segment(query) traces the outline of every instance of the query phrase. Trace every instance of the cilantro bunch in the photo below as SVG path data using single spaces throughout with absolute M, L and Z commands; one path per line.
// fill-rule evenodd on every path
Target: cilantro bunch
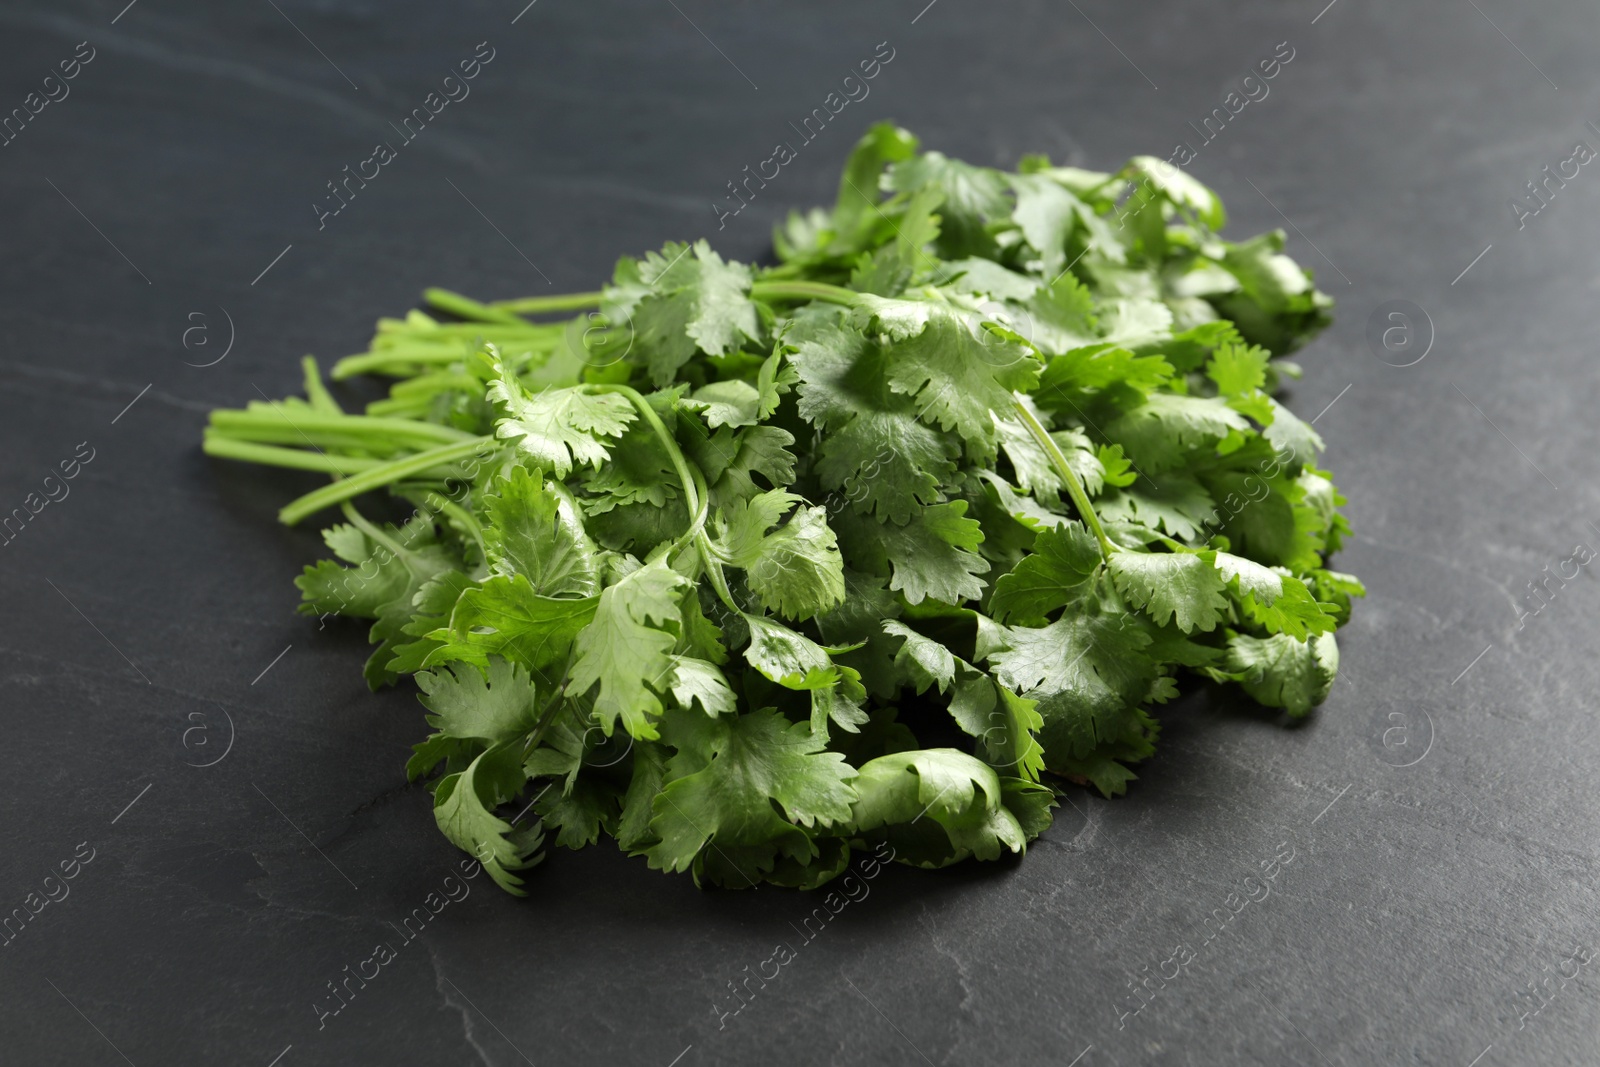
M 1280 358 L 1324 326 L 1331 302 L 1283 252 L 1281 231 L 1231 243 L 1216 195 L 1170 164 L 1140 156 L 1114 175 L 1058 166 L 1033 156 L 1010 174 L 923 152 L 908 132 L 880 124 L 852 152 L 833 209 L 792 215 L 775 235 L 776 267 L 726 262 L 703 241 L 621 260 L 603 291 L 485 304 L 437 289 L 426 294 L 433 313 L 381 320 L 369 351 L 337 362 L 334 379 L 369 373 L 394 380 L 387 397 L 346 413 L 307 358 L 305 397 L 213 413 L 204 446 L 210 455 L 329 473 L 333 480 L 282 509 L 287 524 L 336 508 L 344 518 L 323 533 L 332 556 L 302 574 L 303 612 L 373 619 L 367 677 L 373 688 L 413 675 L 430 729 L 406 768 L 431 788 L 438 828 L 513 893 L 546 844 L 581 847 L 607 835 L 654 867 L 723 886 L 818 886 L 845 869 L 853 849 L 890 842 L 900 860 L 926 867 L 1020 851 L 1047 826 L 1063 780 L 1120 794 L 1158 738 L 1152 708 L 1174 698 L 1184 677 L 1236 684 L 1255 701 L 1300 717 L 1327 695 L 1339 661 L 1334 636 L 1361 584 L 1325 566 L 1347 529 L 1333 482 L 1314 465 L 1322 440 L 1273 395 L 1299 370 Z

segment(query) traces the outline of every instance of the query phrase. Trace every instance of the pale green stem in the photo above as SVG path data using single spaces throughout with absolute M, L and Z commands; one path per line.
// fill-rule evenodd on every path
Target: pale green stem
M 621 385 L 595 384 L 584 387 L 589 391 L 617 393 L 626 397 L 660 440 L 666 450 L 680 480 L 692 521 L 686 537 L 692 538 L 716 594 L 732 611 L 741 611 L 732 594 L 721 568 L 721 563 L 704 531 L 705 506 L 702 500 L 703 480 L 684 456 L 672 435 L 645 398 L 632 388 Z
M 750 296 L 754 299 L 766 301 L 781 300 L 819 300 L 849 306 L 857 304 L 861 295 L 855 291 L 824 283 L 797 280 L 791 281 L 757 282 L 752 285 Z
M 533 314 L 558 311 L 575 310 L 598 307 L 603 297 L 602 292 L 587 292 L 539 297 L 530 297 L 490 302 L 489 306 L 504 311 L 522 314 Z
M 286 505 L 279 513 L 280 522 L 291 526 L 318 511 L 422 472 L 469 458 L 487 446 L 493 446 L 493 438 L 485 436 L 444 445 L 370 467 L 365 470 L 307 494 Z
M 350 456 L 331 457 L 321 453 L 244 441 L 208 433 L 203 440 L 203 453 L 217 457 L 284 468 L 307 470 L 337 475 L 359 472 L 381 465 L 383 461 L 371 458 Z
M 1108 539 L 1090 503 L 1085 489 L 1060 448 L 1020 396 L 1013 394 L 1015 412 L 1031 435 L 1045 452 L 1062 481 L 1077 511 L 1098 541 L 1103 559 L 1108 560 L 1115 547 Z
M 379 528 L 360 514 L 350 501 L 341 502 L 341 511 L 349 522 L 360 530 L 371 540 L 390 551 L 397 558 L 404 558 L 405 551 L 400 544 L 392 539 Z

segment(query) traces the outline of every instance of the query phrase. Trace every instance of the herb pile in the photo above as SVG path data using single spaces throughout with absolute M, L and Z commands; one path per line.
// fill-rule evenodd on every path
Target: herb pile
M 1330 301 L 1282 250 L 1281 231 L 1231 243 L 1216 195 L 1168 163 L 1141 156 L 1113 175 L 1025 159 L 1013 174 L 919 151 L 910 133 L 880 124 L 852 152 L 833 209 L 792 215 L 775 235 L 778 267 L 727 262 L 703 241 L 621 260 L 602 292 L 485 303 L 430 290 L 430 313 L 381 320 L 368 352 L 338 361 L 331 375 L 395 378 L 388 397 L 346 414 L 307 358 L 305 397 L 214 412 L 204 445 L 210 455 L 329 473 L 333 480 L 282 509 L 289 525 L 334 508 L 345 519 L 323 532 L 332 554 L 300 577 L 304 612 L 374 619 L 366 677 L 374 688 L 414 675 L 431 729 L 406 767 L 431 788 L 438 827 L 513 893 L 547 842 L 578 848 L 608 835 L 661 871 L 690 871 L 700 884 L 818 886 L 845 869 L 851 850 L 888 840 L 901 860 L 927 868 L 1019 851 L 1049 825 L 1061 779 L 1120 794 L 1158 738 L 1152 708 L 1175 697 L 1184 676 L 1236 684 L 1255 701 L 1300 717 L 1327 695 L 1339 661 L 1334 635 L 1362 586 L 1325 565 L 1347 528 L 1314 431 L 1273 396 L 1299 369 L 1280 358 L 1325 326 Z

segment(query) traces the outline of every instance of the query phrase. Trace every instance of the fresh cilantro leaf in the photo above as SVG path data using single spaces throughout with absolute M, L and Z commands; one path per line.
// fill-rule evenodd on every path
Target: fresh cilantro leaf
M 755 386 L 743 380 L 736 379 L 711 383 L 695 391 L 684 403 L 684 407 L 700 412 L 712 429 L 724 426 L 751 426 L 758 422 L 762 396 Z
M 834 532 L 829 527 L 822 507 L 794 507 L 804 500 L 785 490 L 777 489 L 728 505 L 720 518 L 717 544 L 726 560 L 745 571 L 747 583 L 765 607 L 792 619 L 806 619 L 839 603 L 844 597 L 843 567 Z M 776 526 L 792 508 L 794 512 L 787 522 Z
M 486 669 L 490 656 L 498 656 L 528 668 L 538 676 L 549 679 L 551 670 L 559 671 L 576 636 L 594 616 L 599 597 L 567 598 L 546 597 L 535 592 L 525 575 L 493 577 L 462 593 L 452 612 L 448 626 L 428 635 L 441 644 L 428 654 L 423 666 L 434 667 L 458 659 Z
M 585 530 L 581 517 L 569 494 L 545 488 L 540 477 L 520 465 L 512 467 L 508 478 L 499 484 L 499 493 L 485 497 L 484 506 L 489 522 L 482 533 L 493 571 L 503 576 L 525 575 L 537 594 L 556 597 L 588 597 L 599 593 L 599 551 Z
M 1102 517 L 1138 523 L 1152 529 L 1158 529 L 1182 541 L 1203 540 L 1214 523 L 1223 521 L 1217 502 L 1194 476 L 1175 472 L 1162 472 L 1158 481 L 1134 478 L 1129 486 L 1114 494 L 1108 494 L 1098 509 Z
M 737 699 L 724 676 L 715 664 L 690 656 L 677 655 L 672 658 L 671 692 L 680 705 L 687 708 L 696 703 L 707 715 L 734 714 L 737 709 Z
M 620 436 L 636 415 L 625 397 L 611 393 L 592 394 L 580 386 L 549 389 L 530 395 L 504 370 L 490 383 L 488 397 L 499 404 L 506 415 L 496 423 L 497 436 L 514 442 L 535 464 L 562 478 L 578 464 L 598 468 L 611 455 L 603 440 Z
M 628 359 L 645 364 L 652 381 L 659 387 L 671 383 L 678 370 L 699 352 L 719 356 L 761 336 L 760 317 L 749 296 L 752 274 L 746 265 L 724 261 L 703 239 L 691 245 L 670 242 L 658 253 L 649 253 L 642 262 L 619 264 L 616 284 L 609 292 L 613 318 L 631 322 L 633 341 Z
M 1269 354 L 1259 346 L 1230 343 L 1221 346 L 1214 352 L 1206 372 L 1222 395 L 1232 397 L 1249 395 L 1260 389 L 1266 382 Z
M 543 836 L 536 825 L 519 832 L 495 814 L 495 807 L 509 802 L 526 782 L 514 748 L 500 746 L 489 749 L 473 760 L 466 770 L 442 779 L 434 792 L 434 814 L 440 830 L 453 843 L 476 858 L 494 881 L 509 893 L 521 896 L 523 880 L 514 873 L 535 865 L 543 858 L 539 851 Z
M 1081 202 L 1059 183 L 1039 174 L 1010 175 L 1009 181 L 1016 196 L 1016 205 L 1011 215 L 1028 243 L 1040 256 L 1041 271 L 1047 278 L 1057 275 L 1066 261 L 1068 241 L 1076 230 L 1082 209 Z
M 303 614 L 339 614 L 376 619 L 369 636 L 377 647 L 367 662 L 364 674 L 370 687 L 375 690 L 398 679 L 390 663 L 407 636 L 405 626 L 413 617 L 412 605 L 419 592 L 431 582 L 457 572 L 458 561 L 437 542 L 432 520 L 420 515 L 398 529 L 392 526 L 359 528 L 354 525 L 336 525 L 325 531 L 325 540 L 338 556 L 355 566 L 343 567 L 329 559 L 307 568 L 296 582 L 304 597 L 299 609 Z
M 678 639 L 676 629 L 681 622 L 677 597 L 687 580 L 658 560 L 633 571 L 600 593 L 593 618 L 576 637 L 567 695 L 579 697 L 598 685 L 593 711 L 607 737 L 613 732 L 619 717 L 630 736 L 651 741 L 660 736 L 653 721 L 663 709 L 658 694 L 671 688 L 675 664 L 670 654 Z
M 833 686 L 838 681 L 838 673 L 824 649 L 804 636 L 768 618 L 747 615 L 743 618 L 750 631 L 750 642 L 744 653 L 749 664 L 770 680 L 790 689 L 809 690 Z
M 771 710 L 761 709 L 717 721 L 708 746 L 712 757 L 703 769 L 668 782 L 655 798 L 650 829 L 659 841 L 645 850 L 653 867 L 669 871 L 685 871 L 703 849 L 757 845 L 803 862 L 817 854 L 808 831 L 849 821 L 856 793 L 850 784 L 855 774 L 838 753 L 826 752 L 807 724 L 791 724 Z
M 1025 306 L 1030 325 L 1025 334 L 1044 353 L 1057 354 L 1097 342 L 1101 335 L 1094 312 L 1094 300 L 1088 289 L 1071 273 L 1063 272 L 1048 284 L 1040 288 Z
M 537 691 L 527 671 L 520 666 L 498 659 L 489 660 L 486 674 L 466 664 L 459 664 L 432 672 L 425 671 L 415 674 L 416 682 L 422 691 L 421 702 L 432 712 L 427 718 L 429 725 L 451 738 L 481 740 L 491 744 L 508 743 L 533 729 L 537 708 Z
M 1141 155 L 1131 159 L 1128 170 L 1154 185 L 1171 203 L 1187 209 L 1212 230 L 1221 230 L 1226 224 L 1225 210 L 1217 195 L 1182 169 L 1157 157 Z
M 989 223 L 1005 217 L 1011 211 L 1004 177 L 997 171 L 968 164 L 931 151 L 922 155 L 892 163 L 887 176 L 886 187 L 895 192 L 914 193 L 931 187 L 941 193 L 944 201 L 943 230 L 939 244 L 941 254 L 950 259 L 970 254 L 983 254 L 994 247 L 986 228 Z
M 1226 407 L 1198 397 L 1153 392 L 1140 405 L 1112 422 L 1105 430 L 1113 441 L 1122 445 L 1127 455 L 1142 469 L 1157 472 L 1182 465 L 1187 452 L 1225 435 L 1231 430 L 1246 431 L 1250 426 L 1242 416 Z
M 996 581 L 989 608 L 994 617 L 1002 622 L 1042 623 L 1048 614 L 1080 601 L 1092 594 L 1100 563 L 1099 551 L 1093 537 L 1080 523 L 1068 523 L 1058 527 L 1043 529 L 1036 535 L 1032 552 Z
M 1024 346 L 987 334 L 982 338 L 955 312 L 933 305 L 863 296 L 857 315 L 859 325 L 874 325 L 891 338 L 887 376 L 891 389 L 915 398 L 919 417 L 946 430 L 954 429 L 966 444 L 969 455 L 980 459 L 994 453 L 996 434 L 990 412 L 1010 410 L 1013 390 L 1029 390 L 1037 383 L 1038 365 L 1033 353 Z
M 1108 562 L 1108 569 L 1118 588 L 1131 603 L 1146 612 L 1159 626 L 1171 621 L 1184 633 L 1213 630 L 1222 619 L 1229 601 L 1222 595 L 1225 585 L 1215 566 L 1202 556 L 1184 552 L 1162 553 L 1120 551 L 1112 554 Z
M 825 433 L 817 454 L 817 469 L 825 487 L 841 491 L 853 505 L 898 523 L 906 522 L 916 507 L 941 501 L 941 486 L 955 471 L 959 448 L 921 420 L 911 399 L 890 390 L 883 347 L 838 322 L 820 322 L 797 335 L 798 347 L 790 359 L 799 376 L 798 409 L 801 416 Z
M 1027 836 L 1018 820 L 1005 805 L 1001 781 L 994 770 L 966 753 L 951 749 L 925 749 L 880 757 L 863 765 L 854 784 L 859 795 L 851 819 L 860 832 L 886 828 L 888 840 L 918 866 L 943 866 L 969 856 L 993 860 L 1004 851 L 1023 852 Z M 929 830 L 920 825 L 926 818 Z
M 889 561 L 892 570 L 891 589 L 901 593 L 910 604 L 917 604 L 930 597 L 953 605 L 983 594 L 982 576 L 991 566 L 976 550 L 985 538 L 979 522 L 965 517 L 969 505 L 964 499 L 919 509 L 905 526 L 888 523 L 868 525 L 859 521 L 842 522 L 841 528 L 855 533 L 858 541 L 876 539 L 876 548 L 861 549 L 872 555 L 880 554 Z
M 871 231 L 878 227 L 881 220 L 878 209 L 879 180 L 886 166 L 912 159 L 918 144 L 917 137 L 891 123 L 881 122 L 873 125 L 859 141 L 850 155 L 840 179 L 836 201 L 830 219 L 834 235 L 831 250 L 835 252 L 855 251 L 864 247 Z
M 1230 635 L 1225 667 L 1211 672 L 1219 680 L 1237 680 L 1248 694 L 1264 705 L 1283 708 L 1293 717 L 1303 716 L 1314 706 L 1323 702 L 1330 691 L 1339 663 L 1338 646 L 1332 633 L 1321 633 L 1308 640 L 1298 640 L 1281 632 L 1262 639 L 1240 634 Z

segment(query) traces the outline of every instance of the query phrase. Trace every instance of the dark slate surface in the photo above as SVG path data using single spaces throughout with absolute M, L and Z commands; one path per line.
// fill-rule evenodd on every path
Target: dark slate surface
M 1586 952 L 1596 944 L 1593 636 L 1600 604 L 1588 567 L 1519 625 L 1528 584 L 1600 538 L 1594 473 L 1600 169 L 1587 165 L 1519 230 L 1508 198 L 1600 135 L 1599 14 L 1580 0 L 1381 4 L 1375 0 L 1203 3 L 744 5 L 497 0 L 435 5 L 305 0 L 230 3 L 14 0 L 0 9 L 0 109 L 10 110 L 87 39 L 94 59 L 0 154 L 1 511 L 21 504 L 60 462 L 91 455 L 68 488 L 0 551 L 7 772 L 0 907 L 19 908 L 66 862 L 70 888 L 0 948 L 0 1058 L 7 1064 L 884 1064 L 1593 1064 L 1600 1013 Z M 1292 225 L 1290 248 L 1340 301 L 1336 325 L 1309 350 L 1291 403 L 1323 431 L 1358 534 L 1339 561 L 1373 590 L 1342 637 L 1345 668 L 1326 707 L 1292 731 L 1243 706 L 1197 699 L 1165 715 L 1165 744 L 1126 799 L 1108 803 L 1078 792 L 1023 862 L 940 872 L 883 871 L 808 941 L 804 921 L 821 900 L 785 891 L 706 894 L 604 848 L 554 855 L 515 901 L 478 878 L 409 944 L 392 927 L 443 886 L 458 858 L 433 829 L 424 792 L 400 786 L 405 751 L 423 726 L 410 693 L 365 691 L 363 634 L 297 618 L 291 576 L 316 553 L 315 531 L 279 528 L 274 509 L 313 480 L 206 461 L 197 446 L 206 410 L 297 390 L 297 356 L 359 351 L 376 315 L 401 311 L 430 283 L 491 297 L 591 288 L 619 254 L 716 231 L 712 201 L 885 40 L 893 62 L 716 240 L 728 255 L 758 257 L 781 210 L 828 199 L 846 147 L 871 120 L 893 116 L 948 153 L 1007 166 L 1027 150 L 1098 168 L 1171 147 L 1282 41 L 1295 58 L 1191 165 L 1226 197 L 1237 234 Z M 495 53 L 472 87 L 320 232 L 312 203 L 483 40 Z M 386 941 L 402 945 L 392 963 L 318 1029 L 328 985 Z M 795 954 L 739 1012 L 730 988 L 783 943 Z M 1426 310 L 1394 322 L 1393 353 L 1369 344 L 1369 316 L 1396 299 Z M 1281 852 L 1266 898 L 1241 905 L 1247 878 Z

